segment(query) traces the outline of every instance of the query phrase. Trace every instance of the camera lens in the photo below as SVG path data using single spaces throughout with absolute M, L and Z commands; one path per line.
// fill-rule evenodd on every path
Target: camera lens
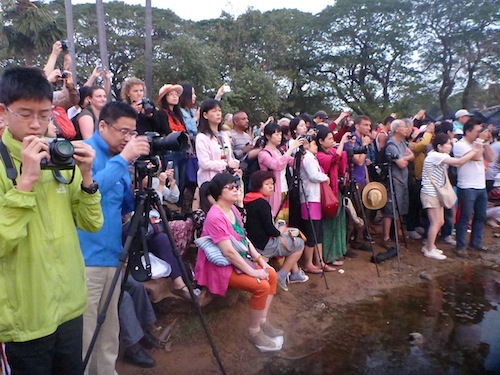
M 73 156 L 74 152 L 74 148 L 72 144 L 68 141 L 66 140 L 58 140 L 50 144 L 52 158 L 57 160 L 64 161 L 68 160 L 69 159 Z

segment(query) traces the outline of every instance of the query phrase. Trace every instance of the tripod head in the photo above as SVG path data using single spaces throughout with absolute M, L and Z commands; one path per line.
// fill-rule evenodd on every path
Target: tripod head
M 144 190 L 143 183 L 144 178 L 148 178 L 147 179 L 146 189 L 152 189 L 152 178 L 156 177 L 160 174 L 161 170 L 161 161 L 158 155 L 149 156 L 138 158 L 134 163 L 134 186 L 136 191 L 141 192 Z

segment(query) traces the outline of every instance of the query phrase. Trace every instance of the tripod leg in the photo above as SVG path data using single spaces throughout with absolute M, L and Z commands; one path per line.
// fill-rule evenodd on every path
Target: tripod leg
M 162 224 L 164 231 L 167 235 L 174 255 L 177 261 L 182 274 L 182 277 L 188 289 L 192 301 L 201 323 L 206 334 L 214 356 L 223 375 L 227 373 L 226 372 L 209 328 L 201 309 L 197 296 L 195 294 L 187 273 L 186 268 L 181 258 L 181 255 L 176 244 L 168 223 L 165 211 L 156 191 L 152 190 L 150 193 L 154 204 L 159 213 L 162 220 Z
M 144 212 L 144 203 L 145 201 L 144 196 L 140 196 L 138 200 L 138 204 L 130 225 L 129 232 L 122 251 L 119 257 L 119 264 L 117 267 L 108 291 L 102 308 L 98 315 L 95 329 L 84 359 L 83 364 L 84 370 L 87 366 L 101 328 L 105 321 L 108 309 L 113 298 L 113 294 L 128 256 L 128 253 L 134 238 L 139 228 L 140 222 Z M 115 309 L 119 309 L 117 305 Z
M 359 185 L 355 184 L 356 199 L 359 204 L 360 209 L 363 220 L 365 225 L 367 238 L 369 242 L 370 249 L 373 257 L 375 266 L 376 266 L 377 276 L 380 277 L 380 274 L 378 266 L 377 258 L 376 258 L 374 250 L 371 236 L 368 229 L 369 225 L 365 211 L 363 206 L 359 189 Z
M 392 176 L 391 167 L 390 165 L 388 170 L 389 174 L 389 180 L 390 190 L 392 211 L 394 227 L 394 231 L 395 237 L 396 247 L 398 263 L 398 271 L 401 271 L 400 260 L 399 242 L 397 224 L 398 218 L 396 214 L 396 197 L 395 197 L 393 181 Z

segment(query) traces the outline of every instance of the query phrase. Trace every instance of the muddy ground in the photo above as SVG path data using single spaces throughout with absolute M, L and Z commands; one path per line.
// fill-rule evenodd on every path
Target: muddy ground
M 490 254 L 472 253 L 469 259 L 457 258 L 452 251 L 453 246 L 437 243 L 449 258 L 443 261 L 426 259 L 420 252 L 421 241 L 407 239 L 407 247 L 400 245 L 400 263 L 394 258 L 379 265 L 380 277 L 377 276 L 375 265 L 370 262 L 371 253 L 357 251 L 359 256 L 354 259 L 346 259 L 345 264 L 334 272 L 326 273 L 327 289 L 322 275 L 310 275 L 308 283 L 291 285 L 288 293 L 279 290 L 273 302 L 269 316 L 271 323 L 285 330 L 285 341 L 282 351 L 274 353 L 261 353 L 246 339 L 246 328 L 249 296 L 242 292 L 233 291 L 227 298 L 218 298 L 202 309 L 227 374 L 263 374 L 265 364 L 278 358 L 286 361 L 304 358 L 322 349 L 326 336 L 335 332 L 334 322 L 338 316 L 358 302 L 374 300 L 396 287 L 416 285 L 443 274 L 459 272 L 464 268 L 480 265 L 498 269 L 500 262 L 500 239 L 494 236 L 496 230 L 485 228 L 484 244 L 496 251 Z M 190 305 L 169 297 L 154 305 L 158 316 L 157 337 L 166 326 L 175 327 L 165 347 L 150 351 L 157 363 L 156 368 L 142 369 L 125 363 L 121 355 L 117 364 L 117 370 L 120 375 L 217 374 L 221 373 L 206 336 L 199 322 L 199 318 Z M 381 247 L 375 243 L 375 252 L 383 251 Z M 338 334 L 347 334 L 340 326 Z M 341 268 L 345 273 L 338 273 Z

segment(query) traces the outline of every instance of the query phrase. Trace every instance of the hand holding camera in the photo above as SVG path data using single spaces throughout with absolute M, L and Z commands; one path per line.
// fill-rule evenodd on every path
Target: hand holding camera
M 149 142 L 147 138 L 143 136 L 138 136 L 136 137 L 132 137 L 125 146 L 121 152 L 120 155 L 129 163 L 140 156 L 149 155 L 150 151 L 150 146 Z
M 21 152 L 22 163 L 23 167 L 17 187 L 18 190 L 27 192 L 31 191 L 35 183 L 39 180 L 40 176 L 41 166 L 40 166 L 42 159 L 50 158 L 49 149 L 47 140 L 34 135 L 24 137 L 22 145 Z
M 74 148 L 74 152 L 73 157 L 83 176 L 90 173 L 90 177 L 92 170 L 92 166 L 95 156 L 95 150 L 91 146 L 87 144 L 82 141 L 75 141 L 71 142 Z

